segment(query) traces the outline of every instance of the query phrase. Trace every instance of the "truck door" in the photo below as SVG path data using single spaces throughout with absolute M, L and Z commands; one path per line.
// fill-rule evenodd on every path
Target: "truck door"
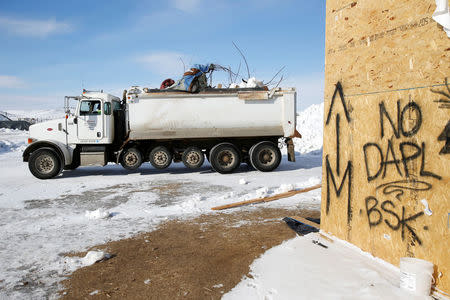
M 102 101 L 98 100 L 87 100 L 82 100 L 80 104 L 80 108 L 78 120 L 78 140 L 89 140 L 89 142 L 94 142 L 103 138 L 104 133 L 103 132 L 104 125 L 103 122 Z

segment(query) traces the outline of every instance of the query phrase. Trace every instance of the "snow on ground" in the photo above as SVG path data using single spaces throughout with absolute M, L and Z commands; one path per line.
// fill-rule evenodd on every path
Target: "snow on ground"
M 399 269 L 379 259 L 374 258 L 370 255 L 347 243 L 339 240 L 331 242 L 320 237 L 317 233 L 291 239 L 267 251 L 250 266 L 252 278 L 246 277 L 234 288 L 221 299 L 225 300 L 234 299 L 333 299 L 391 299 L 395 300 L 426 299 L 429 297 L 415 297 L 404 290 L 400 289 L 400 273 Z M 317 241 L 329 248 L 322 247 L 312 242 Z
M 153 230 L 162 222 L 171 218 L 187 218 L 203 213 L 216 213 L 211 207 L 249 199 L 268 196 L 317 184 L 321 181 L 322 127 L 323 104 L 312 106 L 297 115 L 298 129 L 304 138 L 294 140 L 297 152 L 297 162 L 289 163 L 284 155 L 282 164 L 275 172 L 263 173 L 248 168 L 244 163 L 234 174 L 224 175 L 213 172 L 207 163 L 197 171 L 188 170 L 180 164 L 174 164 L 166 170 L 156 170 L 146 163 L 136 172 L 128 172 L 119 166 L 111 164 L 105 167 L 81 167 L 76 170 L 65 172 L 53 180 L 38 180 L 31 175 L 26 164 L 22 162 L 22 152 L 26 146 L 27 132 L 0 128 L 0 240 L 0 298 L 56 298 L 60 280 L 76 269 L 109 256 L 103 251 L 89 251 L 85 257 L 66 257 L 65 253 L 83 251 L 95 245 L 132 236 L 140 232 Z M 315 233 L 302 237 L 297 237 L 269 250 L 251 265 L 251 278 L 244 278 L 234 289 L 223 297 L 226 299 L 414 299 L 399 288 L 399 270 L 341 241 L 330 242 L 322 239 Z M 320 195 L 320 189 L 280 200 L 237 209 L 251 209 L 263 207 L 283 207 L 320 210 Z M 51 111 L 31 112 L 15 112 L 16 116 L 49 119 L 62 116 L 62 112 Z M 317 240 L 329 247 L 325 249 L 311 242 Z
M 26 148 L 26 144 L 28 136 L 28 132 L 15 129 L 4 128 L 0 128 L 0 154 L 7 152 L 16 151 L 22 151 Z
M 31 175 L 21 156 L 27 137 L 27 132 L 2 130 L 0 134 L 0 143 L 7 145 L 0 153 L 0 240 L 0 298 L 54 298 L 59 287 L 58 283 L 75 268 L 83 265 L 82 260 L 72 261 L 67 259 L 65 253 L 86 250 L 94 245 L 128 237 L 144 231 L 150 231 L 169 218 L 187 218 L 203 213 L 216 213 L 211 207 L 278 193 L 293 188 L 305 187 L 319 183 L 321 179 L 321 144 L 317 147 L 309 146 L 310 153 L 298 154 L 296 163 L 287 162 L 285 155 L 279 168 L 275 172 L 264 173 L 253 170 L 244 164 L 234 174 L 224 175 L 213 172 L 207 163 L 197 171 L 188 170 L 180 163 L 163 170 L 156 170 L 146 163 L 136 172 L 128 172 L 120 166 L 112 164 L 105 167 L 81 167 L 73 171 L 67 171 L 52 180 L 38 180 Z M 238 209 L 251 209 L 263 207 L 281 207 L 313 209 L 320 210 L 320 189 L 281 200 Z
M 244 165 L 235 174 L 223 175 L 211 171 L 208 164 L 195 173 L 177 164 L 163 171 L 153 169 L 147 164 L 137 172 L 128 173 L 119 166 L 111 165 L 104 167 L 81 167 L 77 170 L 66 172 L 53 180 L 38 180 L 30 174 L 26 163 L 21 162 L 20 152 L 11 152 L 0 156 L 0 162 L 2 166 L 0 196 L 0 269 L 4 270 L 0 275 L 0 295 L 5 292 L 7 296 L 19 297 L 30 294 L 36 297 L 46 297 L 54 293 L 56 289 L 55 285 L 72 267 L 67 265 L 63 253 L 84 250 L 94 245 L 128 237 L 143 231 L 150 231 L 168 218 L 189 217 L 203 213 L 212 213 L 211 207 L 261 196 L 257 190 L 264 190 L 264 194 L 272 194 L 284 184 L 291 184 L 297 186 L 306 186 L 318 183 L 321 175 L 321 155 L 299 156 L 296 164 L 284 161 L 276 172 L 266 173 L 250 170 Z M 320 189 L 311 192 L 273 202 L 258 205 L 258 207 L 296 207 L 319 210 L 320 204 Z M 243 176 L 248 182 L 245 186 L 238 183 Z

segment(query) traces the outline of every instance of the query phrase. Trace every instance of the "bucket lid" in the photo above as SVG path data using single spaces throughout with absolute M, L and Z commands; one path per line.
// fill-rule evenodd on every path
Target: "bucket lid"
M 426 260 L 421 259 L 417 258 L 407 257 L 401 257 L 400 260 L 400 264 L 409 264 L 420 265 L 426 267 L 433 267 L 434 265 L 433 263 Z

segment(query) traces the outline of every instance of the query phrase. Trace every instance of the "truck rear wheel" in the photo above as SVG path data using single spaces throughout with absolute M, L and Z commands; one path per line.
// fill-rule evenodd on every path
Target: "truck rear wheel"
M 36 178 L 43 179 L 49 179 L 54 177 L 60 173 L 61 169 L 61 160 L 59 156 L 53 149 L 49 148 L 42 148 L 35 151 L 30 155 L 29 162 L 29 168 L 31 172 Z
M 151 151 L 149 156 L 149 160 L 153 167 L 157 168 L 158 169 L 164 169 L 168 167 L 171 164 L 172 160 L 172 154 L 166 147 L 162 146 L 157 146 Z
M 142 154 L 137 148 L 133 147 L 126 150 L 122 153 L 121 160 L 120 162 L 123 167 L 128 170 L 135 170 L 139 168 L 142 163 Z
M 240 165 L 241 159 L 239 152 L 233 144 L 229 143 L 222 143 L 213 147 L 210 152 L 210 156 L 209 160 L 211 164 L 213 169 L 218 172 L 224 174 L 233 172 L 236 168 Z
M 273 170 L 277 168 L 281 161 L 281 153 L 278 147 L 273 143 L 268 141 L 264 141 L 256 144 L 251 148 L 250 153 L 250 161 L 252 166 L 256 169 L 263 172 L 268 172 Z
M 184 165 L 188 168 L 193 169 L 200 168 L 203 164 L 205 159 L 202 150 L 196 147 L 189 147 L 183 152 L 182 159 Z

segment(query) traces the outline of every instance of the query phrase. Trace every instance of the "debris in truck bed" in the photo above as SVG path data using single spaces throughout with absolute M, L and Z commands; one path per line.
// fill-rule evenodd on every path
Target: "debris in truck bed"
M 170 86 L 165 89 L 170 90 L 179 90 L 186 91 L 194 93 L 204 89 L 207 87 L 207 80 L 205 74 L 214 70 L 214 65 L 212 64 L 203 65 L 199 64 L 195 64 L 190 70 L 184 73 L 182 78 Z

